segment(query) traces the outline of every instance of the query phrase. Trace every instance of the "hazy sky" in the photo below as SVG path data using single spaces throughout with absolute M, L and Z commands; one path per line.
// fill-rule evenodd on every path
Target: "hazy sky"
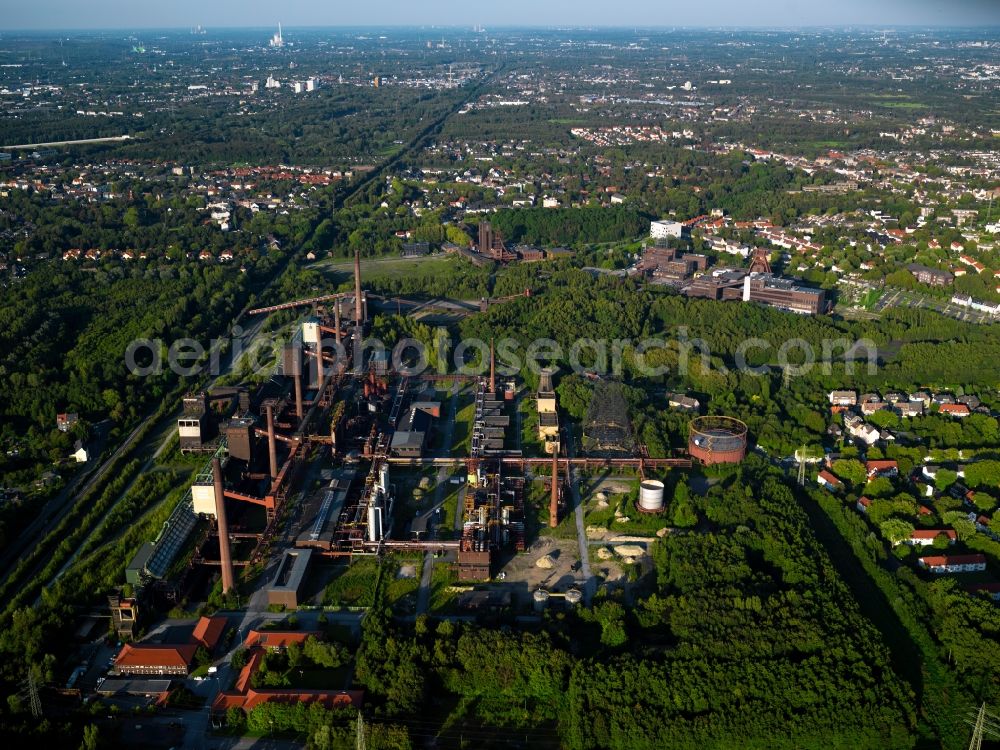
M 2 29 L 135 28 L 188 27 L 200 24 L 207 27 L 271 26 L 281 22 L 286 26 L 394 25 L 499 26 L 573 25 L 648 26 L 788 26 L 811 25 L 1000 25 L 1000 0 L 757 0 L 493 0 L 377 0 L 373 2 L 345 2 L 338 0 L 147 0 L 11 0 L 3 12 Z

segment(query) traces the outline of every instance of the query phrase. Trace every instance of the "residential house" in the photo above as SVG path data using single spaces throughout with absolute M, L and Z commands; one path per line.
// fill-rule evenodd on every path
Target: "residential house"
M 76 425 L 79 420 L 79 417 L 77 413 L 63 413 L 57 414 L 56 425 L 58 430 L 62 432 L 68 432 Z
M 700 409 L 700 403 L 697 399 L 681 394 L 670 394 L 668 397 L 668 405 L 673 408 L 696 412 Z
M 955 531 L 951 529 L 917 529 L 912 532 L 910 539 L 905 543 L 911 546 L 925 546 L 933 544 L 935 540 L 940 535 L 944 534 L 948 539 L 950 544 L 954 544 L 957 540 L 957 535 Z
M 964 404 L 944 403 L 939 406 L 939 412 L 942 414 L 946 414 L 951 416 L 960 418 L 968 416 L 970 414 L 970 410 L 968 406 Z
M 870 446 L 877 442 L 880 438 L 880 431 L 873 426 L 859 420 L 848 428 L 849 434 Z
M 894 477 L 898 475 L 898 463 L 894 460 L 871 460 L 866 463 L 866 469 L 869 480 L 878 477 Z
M 919 558 L 918 563 L 921 567 L 935 574 L 970 572 L 981 572 L 986 570 L 986 557 L 982 554 L 967 554 L 963 555 L 939 556 L 928 556 Z
M 889 409 L 891 407 L 888 403 L 880 401 L 866 401 L 861 404 L 861 411 L 863 415 L 868 416 L 878 411 Z
M 854 406 L 857 402 L 857 395 L 855 391 L 840 390 L 836 390 L 829 393 L 828 396 L 830 404 L 836 406 Z
M 80 440 L 74 442 L 74 452 L 70 455 L 79 463 L 86 463 L 89 459 L 89 454 L 86 448 Z
M 819 472 L 817 479 L 817 483 L 821 486 L 831 491 L 839 491 L 842 487 L 842 482 L 835 476 L 831 473 L 825 470 Z
M 920 416 L 924 413 L 924 404 L 919 401 L 898 401 L 893 406 L 893 411 L 901 417 L 910 418 Z

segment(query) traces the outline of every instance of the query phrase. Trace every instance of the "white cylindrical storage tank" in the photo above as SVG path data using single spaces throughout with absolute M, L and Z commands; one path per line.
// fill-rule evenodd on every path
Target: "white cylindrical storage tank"
M 537 589 L 533 595 L 534 607 L 536 611 L 540 612 L 544 610 L 548 603 L 550 596 L 548 591 L 544 589 Z
M 570 607 L 576 607 L 582 600 L 582 593 L 579 589 L 571 588 L 565 592 L 565 602 Z
M 640 485 L 640 489 L 638 505 L 639 510 L 644 512 L 655 513 L 663 510 L 664 500 L 664 482 L 657 480 L 643 480 Z
M 368 508 L 368 537 L 371 542 L 379 541 L 382 536 L 382 509 L 372 503 Z

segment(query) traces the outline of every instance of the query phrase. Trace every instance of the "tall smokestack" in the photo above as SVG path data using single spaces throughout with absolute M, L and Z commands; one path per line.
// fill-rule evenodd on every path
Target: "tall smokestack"
M 496 393 L 495 372 L 495 352 L 494 341 L 491 337 L 490 348 L 490 393 Z
M 304 415 L 302 381 L 302 353 L 299 347 L 295 345 L 294 349 L 293 370 L 294 388 L 296 403 L 296 412 L 297 418 L 301 421 Z
M 559 492 L 558 475 L 559 471 L 558 462 L 558 445 L 557 443 L 553 451 L 552 476 L 552 484 L 551 489 L 549 526 L 554 529 L 558 524 L 558 508 Z
M 357 249 L 355 252 L 354 270 L 355 280 L 355 325 L 362 326 L 364 321 L 363 316 L 361 292 L 361 277 L 360 254 Z
M 270 475 L 272 479 L 276 478 L 278 473 L 276 442 L 274 428 L 274 420 L 273 407 L 270 403 L 266 405 L 266 414 L 268 441 L 269 461 Z
M 224 485 L 220 459 L 214 458 L 212 462 L 212 467 L 214 484 L 215 504 L 219 542 L 221 567 L 222 593 L 226 594 L 234 588 L 234 577 L 228 532 L 228 524 L 224 504 Z

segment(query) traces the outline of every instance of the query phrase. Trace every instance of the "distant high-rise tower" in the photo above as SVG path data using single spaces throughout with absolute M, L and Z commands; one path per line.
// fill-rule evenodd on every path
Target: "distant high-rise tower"
M 279 22 L 278 26 L 278 30 L 276 34 L 272 37 L 268 45 L 273 48 L 279 48 L 283 47 L 283 39 L 282 34 L 281 23 Z

